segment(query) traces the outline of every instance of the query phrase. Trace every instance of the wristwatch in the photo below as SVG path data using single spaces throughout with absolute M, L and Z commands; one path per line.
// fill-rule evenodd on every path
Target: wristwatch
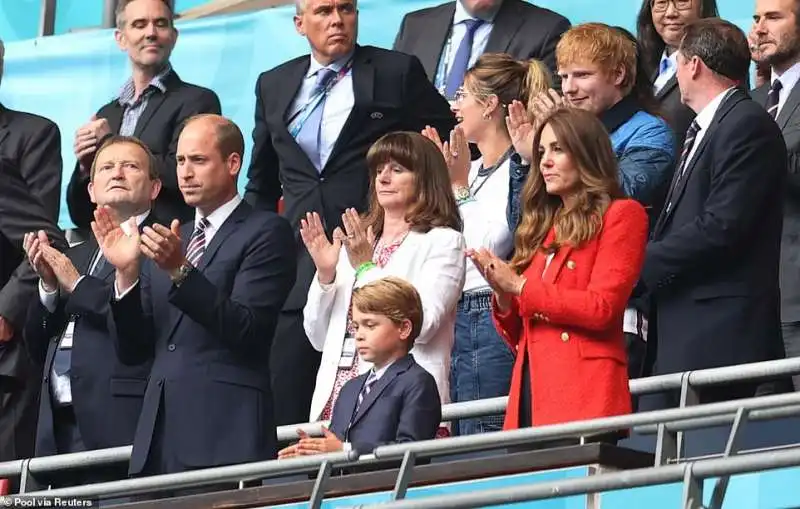
M 465 186 L 454 186 L 453 190 L 456 201 L 460 204 L 462 202 L 469 200 L 471 197 L 471 193 L 469 188 Z
M 188 261 L 184 261 L 181 266 L 177 270 L 177 274 L 169 276 L 176 287 L 179 287 L 183 283 L 190 273 L 194 268 Z

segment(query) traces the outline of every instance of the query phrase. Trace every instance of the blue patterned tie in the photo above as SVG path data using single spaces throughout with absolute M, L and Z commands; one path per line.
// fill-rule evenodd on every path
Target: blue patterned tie
M 324 106 L 327 96 L 326 94 L 314 107 L 313 111 L 303 124 L 301 129 L 297 136 L 296 141 L 307 155 L 317 170 L 321 172 L 320 141 L 320 130 Z M 336 75 L 336 71 L 327 68 L 323 68 L 318 71 L 317 78 L 317 83 L 310 97 L 314 97 L 327 86 L 331 79 Z
M 358 410 L 366 397 L 370 392 L 372 388 L 378 379 L 376 376 L 374 371 L 370 371 L 370 373 L 358 397 L 357 405 L 355 411 L 356 414 Z
M 448 99 L 452 99 L 458 89 L 463 83 L 465 75 L 468 69 L 474 40 L 474 35 L 478 28 L 485 23 L 482 19 L 470 19 L 463 22 L 466 26 L 467 30 L 456 52 L 446 84 L 445 94 Z

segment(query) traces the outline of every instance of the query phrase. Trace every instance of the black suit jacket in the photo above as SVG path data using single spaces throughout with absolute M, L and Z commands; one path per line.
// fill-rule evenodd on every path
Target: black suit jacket
M 113 289 L 114 267 L 106 262 L 95 276 L 85 276 L 77 285 L 71 294 L 61 294 L 55 311 L 51 313 L 36 297 L 31 302 L 25 332 L 25 341 L 32 358 L 43 365 L 36 442 L 36 456 L 45 456 L 57 453 L 54 429 L 53 402 L 50 390 L 52 366 L 59 341 L 70 319 L 75 319 L 70 376 L 73 409 L 82 440 L 88 450 L 128 445 L 132 443 L 140 411 L 151 364 L 149 360 L 134 366 L 123 365 L 117 358 L 114 338 L 116 331 L 110 306 Z M 97 241 L 92 235 L 87 241 L 69 249 L 66 254 L 81 274 L 88 274 L 98 249 Z M 151 225 L 155 222 L 152 215 L 146 218 L 142 225 Z
M 781 263 L 780 278 L 781 300 L 781 316 L 783 322 L 800 322 L 800 87 L 795 86 L 791 91 L 787 100 L 776 118 L 778 126 L 781 130 L 788 152 L 787 176 L 784 191 L 784 211 L 781 244 Z M 759 104 L 765 107 L 770 84 L 769 83 L 752 91 L 752 97 Z
M 37 277 L 24 258 L 22 243 L 25 233 L 38 230 L 44 230 L 56 248 L 65 249 L 66 242 L 61 231 L 57 229 L 54 216 L 46 210 L 43 204 L 19 172 L 8 160 L 0 158 L 0 289 L 0 314 L 10 321 L 17 334 L 10 342 L 0 343 L 0 461 L 29 457 L 33 452 L 33 434 L 35 422 L 39 372 L 23 345 L 20 332 L 24 325 L 28 304 L 35 294 Z
M 414 357 L 410 354 L 393 363 L 375 384 L 356 411 L 358 397 L 368 377 L 369 372 L 348 381 L 341 390 L 333 410 L 330 429 L 342 441 L 351 443 L 352 447 L 361 454 L 370 454 L 378 445 L 434 439 L 441 420 L 441 403 L 434 377 L 415 362 Z
M 279 312 L 294 282 L 296 257 L 291 230 L 287 222 L 273 213 L 255 210 L 243 202 L 229 217 L 213 237 L 197 267 L 179 287 L 174 286 L 166 274 L 149 263 L 143 264 L 139 283 L 121 300 L 112 302 L 113 315 L 117 328 L 118 355 L 123 362 L 133 365 L 154 357 L 153 365 L 134 439 L 130 474 L 172 472 L 202 467 L 267 460 L 276 456 L 276 439 L 268 364 L 270 347 Z M 144 468 L 152 447 L 156 449 L 157 464 Z M 194 227 L 190 222 L 181 230 L 186 245 Z
M 657 374 L 746 363 L 778 358 L 784 356 L 780 330 L 778 274 L 786 150 L 777 125 L 764 110 L 741 90 L 736 90 L 719 108 L 679 183 L 672 188 L 648 246 L 641 279 L 652 293 L 656 322 L 656 337 L 648 341 L 649 356 L 654 359 Z
M 145 109 L 138 121 L 133 135 L 145 143 L 153 153 L 157 161 L 162 188 L 155 202 L 154 214 L 168 223 L 175 218 L 183 222 L 191 220 L 194 216 L 194 210 L 186 205 L 179 189 L 176 168 L 176 154 L 178 138 L 184 122 L 195 114 L 208 113 L 221 114 L 219 97 L 212 90 L 183 82 L 173 70 L 165 79 L 166 93 L 156 92 L 151 96 Z M 87 229 L 93 219 L 94 204 L 90 200 L 88 193 L 89 173 L 82 171 L 77 163 L 68 186 L 66 199 L 72 221 L 78 229 Z M 113 133 L 118 134 L 121 126 L 124 108 L 115 98 L 96 113 L 98 118 L 106 118 Z
M 681 99 L 681 95 L 676 76 L 673 76 L 661 89 L 656 95 L 660 108 L 660 112 L 673 130 L 676 136 L 677 153 L 680 154 L 687 131 L 696 114 L 692 109 L 682 103 Z
M 523 0 L 504 0 L 494 20 L 494 25 L 485 50 L 486 53 L 506 53 L 519 60 L 537 59 L 543 61 L 552 72 L 556 71 L 555 48 L 563 33 L 571 27 L 568 19 L 550 10 L 533 5 Z M 404 17 L 392 49 L 416 56 L 420 59 L 429 79 L 434 80 L 441 56 L 451 29 L 456 6 L 454 2 L 448 2 L 438 6 L 411 12 Z
M 370 181 L 365 156 L 372 144 L 383 135 L 395 131 L 420 131 L 427 125 L 434 126 L 441 133 L 449 133 L 456 122 L 448 104 L 428 81 L 418 60 L 408 55 L 369 46 L 357 46 L 353 58 L 352 74 L 354 106 L 321 173 L 314 166 L 287 130 L 286 115 L 301 85 L 310 64 L 309 56 L 298 57 L 260 75 L 256 87 L 255 127 L 253 132 L 254 146 L 248 176 L 246 200 L 256 207 L 276 211 L 280 196 L 284 198 L 284 216 L 292 223 L 299 252 L 297 283 L 286 304 L 287 310 L 303 309 L 315 268 L 299 237 L 299 221 L 308 212 L 318 212 L 329 235 L 341 222 L 341 215 L 347 207 L 365 210 Z

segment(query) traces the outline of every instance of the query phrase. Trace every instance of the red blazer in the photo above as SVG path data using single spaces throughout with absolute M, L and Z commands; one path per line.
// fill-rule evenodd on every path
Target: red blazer
M 648 232 L 648 217 L 643 207 L 631 199 L 618 199 L 610 205 L 603 218 L 603 227 L 596 237 L 579 248 L 563 247 L 554 256 L 545 272 L 547 254 L 537 253 L 524 273 L 528 280 L 520 296 L 514 298 L 511 308 L 505 313 L 500 313 L 494 304 L 494 318 L 497 329 L 516 353 L 504 429 L 519 428 L 519 409 L 524 355 L 529 355 L 532 411 L 532 424 L 539 425 L 558 423 L 631 413 L 631 397 L 628 385 L 626 350 L 623 333 L 623 313 L 643 263 Z M 550 242 L 554 236 L 552 229 L 546 242 Z

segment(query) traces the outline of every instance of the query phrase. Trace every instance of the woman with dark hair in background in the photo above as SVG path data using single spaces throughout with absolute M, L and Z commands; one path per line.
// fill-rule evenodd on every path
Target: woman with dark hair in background
M 677 85 L 676 70 L 677 49 L 683 36 L 685 26 L 698 19 L 719 16 L 716 0 L 644 0 L 637 19 L 637 31 L 641 59 L 648 77 L 652 79 L 653 87 L 661 112 L 675 133 L 679 148 L 683 145 L 685 134 L 695 115 L 691 109 L 682 104 L 680 91 Z

